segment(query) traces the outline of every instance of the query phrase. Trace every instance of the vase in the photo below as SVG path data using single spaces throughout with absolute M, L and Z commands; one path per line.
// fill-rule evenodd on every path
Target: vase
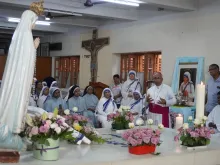
M 124 127 L 123 123 L 119 122 L 114 122 L 116 123 L 112 123 L 112 129 L 119 130 L 123 130 L 124 128 Z
M 58 160 L 59 156 L 59 138 L 58 140 L 54 140 L 50 138 L 48 139 L 47 139 L 50 145 L 48 146 L 37 143 L 34 144 L 35 146 L 33 153 L 34 158 L 41 160 L 49 161 L 53 161 Z
M 154 153 L 155 152 L 156 146 L 154 145 L 146 145 L 142 146 L 133 146 L 135 147 L 131 146 L 128 147 L 129 153 L 137 155 L 140 155 Z

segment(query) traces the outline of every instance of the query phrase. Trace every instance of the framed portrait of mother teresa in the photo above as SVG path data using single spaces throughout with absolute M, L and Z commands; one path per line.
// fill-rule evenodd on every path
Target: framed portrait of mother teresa
M 188 101 L 193 102 L 194 102 L 195 98 L 195 88 L 196 84 L 199 84 L 202 80 L 203 82 L 204 74 L 204 57 L 178 57 L 176 60 L 173 76 L 172 83 L 172 89 L 175 94 L 183 97 L 187 97 Z

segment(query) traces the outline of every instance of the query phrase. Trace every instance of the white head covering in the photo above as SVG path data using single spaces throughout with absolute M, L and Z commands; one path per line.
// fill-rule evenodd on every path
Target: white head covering
M 61 98 L 61 93 L 60 89 L 56 87 L 51 87 L 49 91 L 50 96 L 53 97 L 53 93 L 57 90 L 59 90 L 60 92 L 60 96 Z
M 58 87 L 58 85 L 57 81 L 54 81 L 52 82 L 50 87 Z
M 191 74 L 189 72 L 185 72 L 184 75 L 185 76 L 188 78 L 190 84 L 191 82 L 192 84 L 191 78 Z
M 128 76 L 127 80 L 133 81 L 134 80 L 130 80 L 129 76 L 131 75 L 129 74 L 134 74 L 135 75 L 135 79 L 138 79 L 136 71 L 132 70 L 130 70 L 128 74 Z
M 41 91 L 39 97 L 43 95 L 44 90 L 47 88 L 50 89 L 46 86 L 44 86 Z
M 137 90 L 136 90 L 132 93 L 135 94 L 133 93 L 138 93 L 141 99 L 142 98 L 143 98 L 142 94 Z
M 102 91 L 102 95 L 101 98 L 105 98 L 105 97 L 104 95 L 105 91 L 109 91 L 111 93 L 111 97 L 113 101 L 114 99 L 113 98 L 113 94 L 110 88 L 106 88 Z

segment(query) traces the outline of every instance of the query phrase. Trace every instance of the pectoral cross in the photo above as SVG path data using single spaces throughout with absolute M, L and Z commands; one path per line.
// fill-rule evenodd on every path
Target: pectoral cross
M 97 29 L 95 30 L 93 30 L 93 35 L 92 40 L 90 40 L 82 41 L 82 48 L 83 48 L 90 52 L 91 54 L 91 61 L 90 65 L 91 77 L 91 82 L 96 82 L 97 80 L 98 64 L 98 58 L 97 60 L 98 51 L 104 47 L 105 46 L 109 44 L 109 40 L 111 39 L 107 38 L 98 38 L 98 33 Z

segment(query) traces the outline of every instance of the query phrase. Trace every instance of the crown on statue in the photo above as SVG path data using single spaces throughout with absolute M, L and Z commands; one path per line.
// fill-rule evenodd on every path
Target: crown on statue
M 30 10 L 36 13 L 38 16 L 43 15 L 44 9 L 43 5 L 44 1 L 44 0 L 39 1 L 41 2 L 33 2 L 30 7 Z

